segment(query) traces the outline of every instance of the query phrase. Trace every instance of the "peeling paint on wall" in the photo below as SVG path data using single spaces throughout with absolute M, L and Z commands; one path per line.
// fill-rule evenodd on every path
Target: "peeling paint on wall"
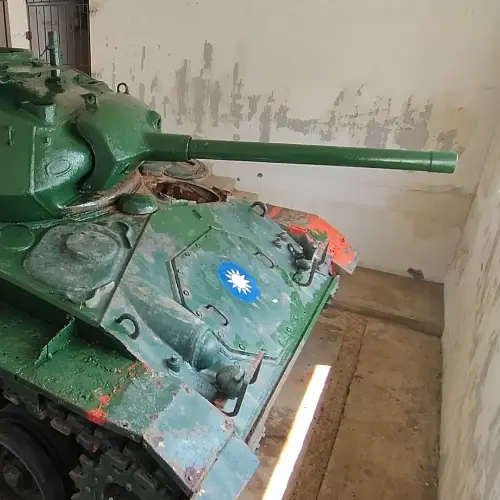
M 274 115 L 274 121 L 278 129 L 284 127 L 290 130 L 301 133 L 307 135 L 311 133 L 314 129 L 318 122 L 318 119 L 313 119 L 305 120 L 297 118 L 290 118 L 286 115 L 288 115 L 289 107 L 284 104 L 282 104 Z
M 150 93 L 152 94 L 159 90 L 160 85 L 158 73 L 155 73 L 155 75 L 150 85 Z
M 169 98 L 166 96 L 164 96 L 162 101 L 163 109 L 163 117 L 166 118 L 167 116 L 168 109 L 168 105 L 170 102 Z
M 247 121 L 251 121 L 257 112 L 258 104 L 260 99 L 260 95 L 250 95 L 247 97 L 248 101 L 248 108 L 249 108 L 247 116 Z
M 193 106 L 193 110 L 194 119 L 196 126 L 195 132 L 199 135 L 202 131 L 202 127 L 205 115 L 205 104 L 207 88 L 207 81 L 203 77 L 203 70 L 199 76 L 193 79 L 193 93 L 194 99 Z
M 425 109 L 421 112 L 416 111 L 412 106 L 412 96 L 410 96 L 406 104 L 402 117 L 402 125 L 396 134 L 395 142 L 404 149 L 413 149 L 418 150 L 424 148 L 428 138 L 428 122 L 432 116 L 433 104 L 429 102 L 425 105 Z
M 262 142 L 270 142 L 271 130 L 272 105 L 274 103 L 274 99 L 272 95 L 267 98 L 267 102 L 260 116 L 260 125 L 259 129 L 260 131 L 259 140 Z
M 221 87 L 220 89 L 220 84 L 217 80 L 214 85 L 213 89 L 210 94 L 210 106 L 212 121 L 212 125 L 217 128 L 219 124 L 219 107 L 222 96 Z
M 342 89 L 332 96 L 330 106 L 320 115 L 306 117 L 294 116 L 290 105 L 286 99 L 280 99 L 274 89 L 258 94 L 252 92 L 245 83 L 240 62 L 234 62 L 229 72 L 221 69 L 215 75 L 213 65 L 217 58 L 217 51 L 212 43 L 206 39 L 201 50 L 200 60 L 196 61 L 185 59 L 175 72 L 171 82 L 162 81 L 157 70 L 151 81 L 139 83 L 139 99 L 147 101 L 146 89 L 149 89 L 148 105 L 161 104 L 164 118 L 175 116 L 177 125 L 193 124 L 192 133 L 197 136 L 206 135 L 207 129 L 223 125 L 233 127 L 232 137 L 240 137 L 243 124 L 255 127 L 260 141 L 271 142 L 274 134 L 284 129 L 321 143 L 345 143 L 347 137 L 350 144 L 373 148 L 400 147 L 406 149 L 429 149 L 430 125 L 433 119 L 434 104 L 429 101 L 420 104 L 410 95 L 399 109 L 395 108 L 391 99 L 379 95 L 370 103 L 364 99 L 365 85 Z M 434 136 L 431 146 L 443 150 L 456 150 L 462 153 L 466 150 L 468 137 L 461 137 L 456 129 L 445 130 Z M 138 63 L 142 72 L 145 68 L 147 51 L 143 46 Z M 113 76 L 117 70 L 113 66 Z M 165 88 L 171 89 L 165 94 Z
M 364 146 L 370 148 L 375 148 L 380 147 L 381 144 L 387 144 L 388 139 L 391 129 L 389 125 L 393 125 L 395 122 L 395 118 L 383 123 L 378 122 L 375 118 L 371 118 L 368 122 L 366 128 L 366 137 L 364 142 Z
M 187 104 L 186 106 L 188 91 L 188 67 L 189 63 L 187 59 L 185 59 L 181 68 L 176 71 L 176 86 L 175 88 L 177 96 L 177 123 L 182 125 L 183 119 L 187 113 Z
M 242 119 L 242 111 L 244 106 L 242 103 L 242 90 L 243 84 L 241 78 L 239 78 L 239 63 L 235 63 L 233 70 L 233 84 L 231 96 L 231 101 L 230 114 L 232 118 L 233 125 L 237 128 L 239 128 L 240 122 Z
M 144 45 L 142 48 L 141 62 L 140 64 L 141 72 L 143 72 L 144 71 L 146 58 L 146 48 Z
M 204 44 L 203 57 L 204 63 L 204 67 L 206 70 L 210 70 L 212 65 L 212 62 L 213 48 L 212 44 L 207 41 L 206 40 Z

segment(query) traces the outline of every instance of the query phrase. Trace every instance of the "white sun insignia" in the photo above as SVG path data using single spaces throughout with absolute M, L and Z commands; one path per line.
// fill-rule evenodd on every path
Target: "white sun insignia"
M 251 292 L 252 288 L 250 281 L 246 279 L 245 275 L 240 273 L 238 270 L 231 269 L 226 272 L 225 275 L 229 284 L 232 284 L 232 287 L 237 289 L 238 293 L 244 293 L 245 295 Z

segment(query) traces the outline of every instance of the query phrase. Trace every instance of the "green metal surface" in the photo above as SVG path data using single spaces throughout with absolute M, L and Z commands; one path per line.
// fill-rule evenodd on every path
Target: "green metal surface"
M 41 64 L 28 50 L 0 49 L 0 271 L 0 379 L 5 396 L 41 413 L 49 401 L 93 425 L 103 427 L 142 446 L 184 496 L 208 500 L 234 500 L 259 464 L 248 443 L 276 389 L 308 337 L 320 312 L 340 283 L 335 252 L 343 252 L 342 268 L 352 271 L 356 263 L 355 253 L 341 235 L 325 223 L 299 228 L 277 223 L 265 215 L 265 205 L 242 202 L 219 202 L 201 195 L 202 187 L 193 182 L 175 185 L 172 191 L 164 187 L 173 182 L 165 165 L 171 161 L 178 179 L 194 179 L 207 169 L 192 164 L 192 171 L 183 173 L 180 164 L 194 158 L 452 172 L 456 164 L 456 154 L 199 140 L 186 135 L 162 134 L 160 115 L 130 95 L 124 83 L 114 92 L 105 84 L 61 65 L 57 34 L 50 33 L 48 51 L 51 64 Z M 86 475 L 78 475 L 75 485 L 86 499 L 106 490 L 86 464 Z M 139 500 L 161 499 L 152 486 Z
M 436 172 L 437 173 L 453 173 L 457 163 L 457 154 L 453 152 L 436 152 L 355 148 L 293 144 L 274 144 L 250 142 L 214 141 L 199 139 L 194 139 L 189 142 L 188 158 L 196 158 L 275 163 L 292 163 L 328 166 L 332 165 L 336 166 Z

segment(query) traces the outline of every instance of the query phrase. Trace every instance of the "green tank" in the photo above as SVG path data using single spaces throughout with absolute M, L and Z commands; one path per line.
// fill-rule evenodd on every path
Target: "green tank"
M 50 34 L 50 64 L 41 63 L 28 50 L 0 48 L 0 380 L 2 395 L 0 415 L 0 499 L 93 500 L 236 499 L 259 465 L 255 452 L 269 408 L 323 308 L 336 291 L 341 273 L 354 271 L 357 255 L 342 235 L 318 217 L 305 214 L 291 221 L 279 208 L 232 199 L 226 192 L 206 188 L 196 178 L 203 165 L 192 160 L 211 159 L 453 172 L 457 159 L 454 153 L 381 150 L 283 144 L 213 141 L 162 133 L 161 116 L 130 95 L 125 82 L 113 91 L 105 84 L 60 63 L 56 32 Z

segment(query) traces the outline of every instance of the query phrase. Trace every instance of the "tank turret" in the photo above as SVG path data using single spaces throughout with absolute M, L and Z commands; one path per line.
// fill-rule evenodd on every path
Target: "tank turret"
M 0 451 L 4 459 L 4 484 L 16 498 L 41 498 L 45 500 L 110 498 L 141 500 L 235 500 L 259 464 L 255 453 L 269 409 L 322 310 L 336 292 L 342 274 L 354 271 L 358 257 L 344 236 L 322 219 L 308 214 L 283 215 L 279 208 L 233 199 L 224 191 L 208 190 L 192 176 L 164 168 L 164 163 L 206 159 L 412 170 L 452 173 L 458 157 L 453 153 L 214 141 L 162 132 L 161 116 L 130 95 L 124 82 L 114 92 L 105 84 L 60 63 L 57 33 L 49 33 L 49 64 L 42 63 L 27 50 L 0 48 L 0 393 Z

